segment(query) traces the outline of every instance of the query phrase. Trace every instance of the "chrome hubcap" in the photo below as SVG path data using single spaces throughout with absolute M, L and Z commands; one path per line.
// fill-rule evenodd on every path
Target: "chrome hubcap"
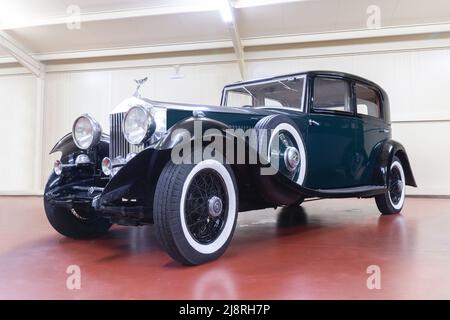
M 286 149 L 284 157 L 285 164 L 287 169 L 291 172 L 295 171 L 298 167 L 300 163 L 300 155 L 298 150 L 294 147 L 291 146 Z
M 208 201 L 208 208 L 209 214 L 210 216 L 215 218 L 219 216 L 221 214 L 223 206 L 222 201 L 219 197 L 215 196 L 212 196 Z

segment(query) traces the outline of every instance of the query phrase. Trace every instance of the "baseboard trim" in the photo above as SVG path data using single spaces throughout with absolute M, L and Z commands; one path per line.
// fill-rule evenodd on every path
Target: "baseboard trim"
M 20 190 L 18 191 L 0 191 L 0 196 L 9 196 L 7 197 L 14 196 L 42 196 L 44 192 L 43 190 L 26 190 L 20 191 Z
M 407 198 L 421 198 L 438 199 L 450 199 L 450 195 L 419 195 L 413 194 L 415 195 L 406 195 Z

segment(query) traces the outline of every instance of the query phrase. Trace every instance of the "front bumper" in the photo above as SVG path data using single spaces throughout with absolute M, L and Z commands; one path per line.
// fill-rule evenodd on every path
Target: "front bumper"
M 80 186 L 79 183 L 87 183 L 87 181 L 79 181 L 77 185 L 67 185 L 63 187 L 57 187 L 49 191 L 44 194 L 45 199 L 50 205 L 67 209 L 68 210 L 76 209 L 91 210 L 95 210 L 98 215 L 111 220 L 111 222 L 124 225 L 140 225 L 146 223 L 151 223 L 151 220 L 147 219 L 146 218 L 150 208 L 141 205 L 137 205 L 134 201 L 123 199 L 120 202 L 110 206 L 99 206 L 98 203 L 101 193 L 105 190 L 103 188 L 92 186 Z
M 60 206 L 70 209 L 79 206 L 89 207 L 89 209 L 94 210 L 101 216 L 109 219 L 114 223 L 129 225 L 136 225 L 152 223 L 153 221 L 152 217 L 153 197 L 159 174 L 164 166 L 170 158 L 170 151 L 147 148 L 123 165 L 112 178 L 103 176 L 101 181 L 93 179 L 75 181 L 71 184 L 65 184 L 61 187 L 48 187 L 49 191 L 45 195 L 46 199 L 55 206 Z

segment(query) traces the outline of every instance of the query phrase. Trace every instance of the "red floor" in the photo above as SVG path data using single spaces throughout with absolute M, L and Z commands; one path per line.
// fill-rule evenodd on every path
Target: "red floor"
M 217 261 L 197 267 L 183 267 L 173 262 L 161 249 L 154 236 L 153 227 L 115 227 L 106 237 L 93 241 L 77 241 L 64 238 L 55 232 L 46 221 L 40 197 L 0 197 L 0 298 L 5 299 L 259 299 L 407 299 L 450 299 L 450 199 L 424 199 L 408 198 L 403 216 L 380 217 L 373 200 L 329 200 L 305 203 L 298 211 L 266 210 L 241 214 L 233 241 L 225 255 Z M 66 270 L 69 265 L 78 265 L 81 269 L 81 290 L 66 289 Z M 366 283 L 368 275 L 365 270 L 371 265 L 378 265 L 381 269 L 381 290 L 368 290 Z

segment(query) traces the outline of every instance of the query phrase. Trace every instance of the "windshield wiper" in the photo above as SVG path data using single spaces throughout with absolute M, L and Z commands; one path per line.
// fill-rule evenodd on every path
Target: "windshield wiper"
M 298 92 L 298 90 L 292 88 L 283 82 L 281 81 L 276 81 L 279 83 L 285 88 L 291 91 Z
M 241 87 L 251 96 L 252 96 L 253 99 L 257 99 L 256 98 L 245 86 Z

